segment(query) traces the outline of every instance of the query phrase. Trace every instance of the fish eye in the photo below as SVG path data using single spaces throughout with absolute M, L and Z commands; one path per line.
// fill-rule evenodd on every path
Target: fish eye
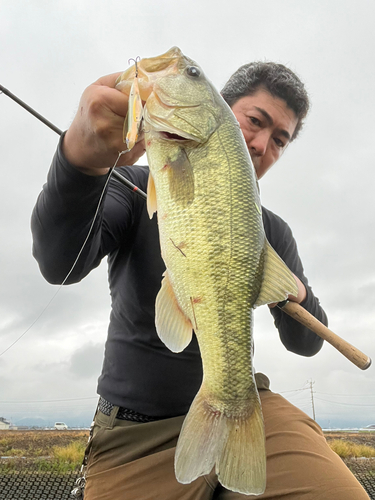
M 194 66 L 188 66 L 186 71 L 189 76 L 195 77 L 199 77 L 201 73 L 200 69 Z

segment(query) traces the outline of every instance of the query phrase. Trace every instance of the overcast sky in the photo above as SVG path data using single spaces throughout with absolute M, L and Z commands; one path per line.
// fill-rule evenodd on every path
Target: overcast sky
M 374 221 L 375 217 L 375 162 L 372 154 L 375 138 L 374 3 L 369 1 L 319 0 L 308 2 L 297 0 L 232 0 L 228 3 L 217 0 L 139 0 L 135 1 L 64 0 L 57 2 L 42 0 L 0 0 L 0 83 L 63 129 L 68 129 L 83 89 L 102 75 L 128 68 L 128 58 L 157 56 L 175 45 L 198 63 L 218 89 L 240 65 L 253 60 L 271 60 L 288 65 L 304 80 L 313 104 L 302 134 L 261 182 L 262 203 L 288 221 L 297 240 L 307 277 L 328 315 L 331 329 L 374 359 L 375 305 Z M 77 425 L 90 423 L 96 404 L 96 380 L 100 373 L 109 313 L 106 261 L 80 284 L 63 288 L 26 335 L 0 358 L 0 415 L 18 422 L 22 417 L 44 418 L 47 425 L 61 419 Z M 45 180 L 59 137 L 6 96 L 0 94 L 0 137 L 2 176 L 0 206 L 1 239 L 0 252 L 0 352 L 7 348 L 36 320 L 58 288 L 45 283 L 31 254 L 30 213 Z M 309 359 L 285 351 L 266 306 L 256 312 L 255 339 L 255 367 L 270 376 L 271 386 L 312 416 L 310 380 L 313 384 L 316 417 L 322 427 L 375 425 L 375 365 L 366 371 L 359 370 L 330 345 L 325 345 L 319 354 Z

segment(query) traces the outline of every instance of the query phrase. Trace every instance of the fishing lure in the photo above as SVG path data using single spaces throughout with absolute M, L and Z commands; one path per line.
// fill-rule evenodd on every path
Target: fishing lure
M 136 59 L 128 59 L 134 61 L 135 65 L 135 74 L 130 91 L 128 107 L 128 112 L 124 122 L 123 137 L 123 141 L 126 142 L 128 152 L 133 148 L 139 137 L 142 125 L 143 117 L 143 107 L 139 89 L 138 78 L 138 68 L 137 63 L 139 59 L 139 55 Z

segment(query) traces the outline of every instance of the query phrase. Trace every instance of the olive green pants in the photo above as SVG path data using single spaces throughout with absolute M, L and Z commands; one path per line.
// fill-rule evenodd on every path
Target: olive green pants
M 255 498 L 226 490 L 218 482 L 215 473 L 202 477 L 187 485 L 178 484 L 174 474 L 174 453 L 184 416 L 147 423 L 138 423 L 116 419 L 117 406 L 109 417 L 99 412 L 95 418 L 94 436 L 90 446 L 85 500 L 240 500 Z M 260 390 L 266 434 L 267 468 L 267 485 L 265 493 L 256 498 L 280 500 L 368 500 L 368 495 L 343 462 L 328 446 L 319 426 L 303 412 L 295 407 L 281 396 L 268 390 Z

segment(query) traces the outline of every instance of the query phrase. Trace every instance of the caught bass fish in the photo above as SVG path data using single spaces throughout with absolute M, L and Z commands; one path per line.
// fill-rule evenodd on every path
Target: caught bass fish
M 150 168 L 147 205 L 150 217 L 157 211 L 162 256 L 167 268 L 156 301 L 156 329 L 161 340 L 174 352 L 180 352 L 190 343 L 194 330 L 199 344 L 204 372 L 202 384 L 184 421 L 175 454 L 175 470 L 177 481 L 188 484 L 201 475 L 209 474 L 214 466 L 220 483 L 226 488 L 240 493 L 257 495 L 264 493 L 266 482 L 266 460 L 264 426 L 252 365 L 252 309 L 259 305 L 284 300 L 288 294 L 297 294 L 297 288 L 293 275 L 266 240 L 263 227 L 256 175 L 239 125 L 231 110 L 208 80 L 199 66 L 175 47 L 162 56 L 140 60 L 136 67 L 141 100 L 146 103 L 143 112 L 147 154 Z M 117 88 L 129 95 L 135 73 L 135 67 L 131 67 L 118 79 Z

